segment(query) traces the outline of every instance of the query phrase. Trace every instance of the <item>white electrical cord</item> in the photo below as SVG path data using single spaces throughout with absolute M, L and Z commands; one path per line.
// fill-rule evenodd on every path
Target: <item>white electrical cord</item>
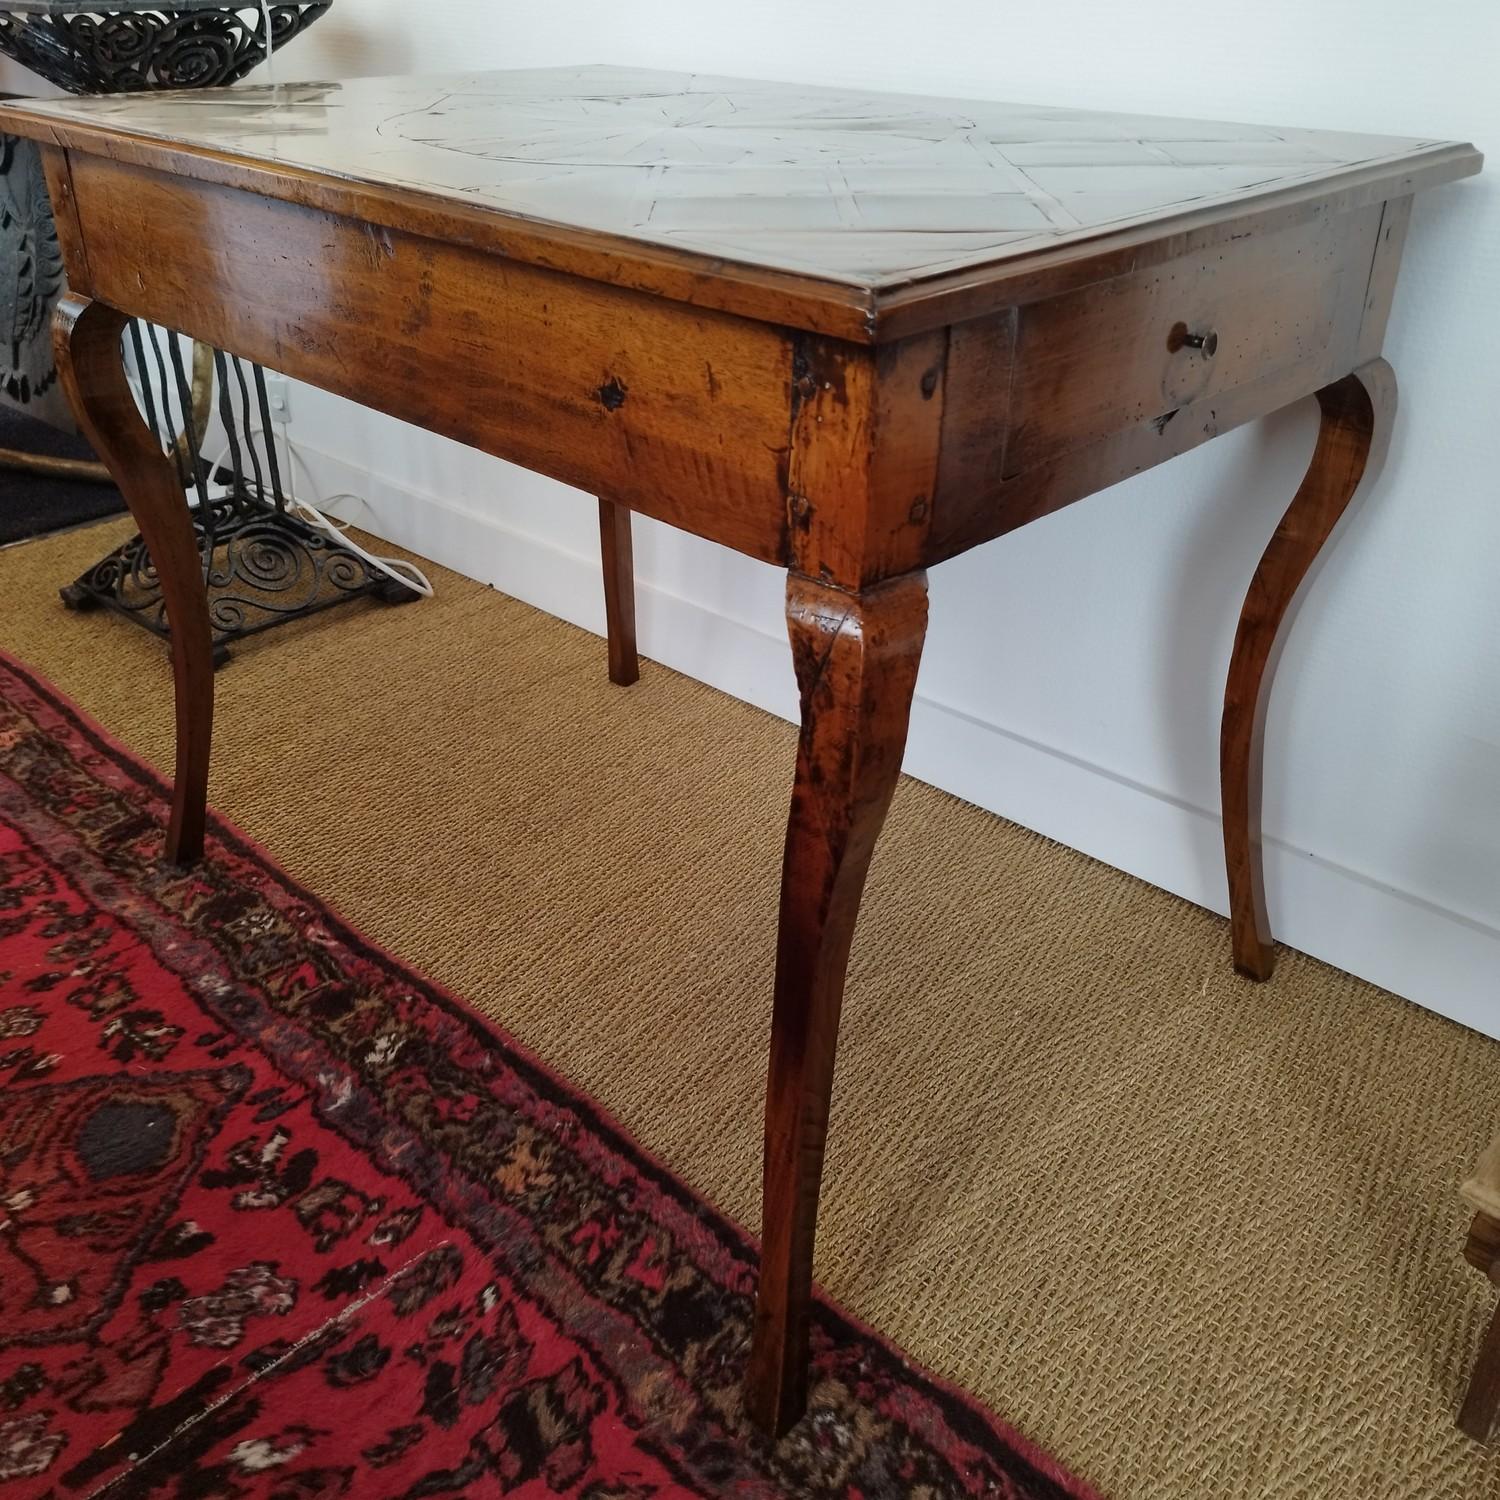
M 295 488 L 295 467 L 301 462 L 311 481 L 312 476 L 290 439 L 283 433 L 282 438 L 287 454 L 286 472 L 290 512 L 331 538 L 379 572 L 424 597 L 433 597 L 434 589 L 426 575 L 415 565 L 403 559 L 379 557 L 348 538 L 345 533 L 352 523 L 328 516 L 316 505 L 297 496 Z M 275 73 L 271 0 L 260 0 L 267 78 L 274 95 L 277 85 Z M 263 428 L 251 427 L 244 436 L 248 448 L 258 436 L 263 440 L 263 449 L 275 442 L 274 436 L 268 439 Z M 228 442 L 208 471 L 211 477 L 229 455 L 234 444 Z M 134 393 L 144 406 L 140 382 L 147 378 L 146 371 L 140 371 L 137 378 L 129 377 Z M 322 505 L 347 498 L 363 504 L 362 498 L 349 492 L 342 492 L 321 501 Z
M 263 37 L 268 80 L 274 94 L 276 87 L 275 69 L 273 59 L 272 21 L 270 5 L 270 0 L 260 0 L 263 22 L 264 33 Z
M 294 473 L 296 464 L 301 463 L 310 481 L 311 472 L 290 439 L 282 434 L 287 455 L 288 507 L 291 513 L 327 535 L 381 573 L 424 597 L 433 597 L 434 589 L 429 579 L 416 565 L 404 559 L 379 557 L 345 536 L 345 530 L 353 523 L 326 515 L 315 505 L 296 495 Z M 363 498 L 350 492 L 342 492 L 325 498 L 319 496 L 319 505 L 347 499 L 363 503 Z M 233 445 L 227 443 L 209 468 L 210 476 L 216 473 L 230 453 Z M 265 442 L 264 429 L 252 426 L 244 436 L 247 446 L 258 436 Z
M 290 439 L 283 432 L 282 437 L 287 456 L 286 473 L 290 512 L 339 543 L 341 547 L 358 556 L 368 565 L 423 597 L 434 597 L 434 588 L 423 571 L 408 560 L 377 556 L 350 539 L 345 534 L 352 523 L 328 516 L 316 505 L 297 496 L 295 486 L 295 468 L 300 462 L 311 481 L 312 473 Z M 270 0 L 261 0 L 267 73 L 273 92 L 276 88 Z M 127 379 L 142 410 L 146 407 L 141 383 L 149 377 L 145 371 L 132 372 L 126 367 Z M 268 440 L 263 428 L 252 427 L 244 434 L 247 448 L 260 436 L 265 451 L 268 443 L 275 444 L 274 436 Z M 347 499 L 363 504 L 363 498 L 350 492 L 341 492 L 325 499 L 319 497 L 321 505 Z M 234 445 L 228 442 L 208 470 L 211 477 L 228 457 Z M 155 341 L 154 329 L 148 335 Z

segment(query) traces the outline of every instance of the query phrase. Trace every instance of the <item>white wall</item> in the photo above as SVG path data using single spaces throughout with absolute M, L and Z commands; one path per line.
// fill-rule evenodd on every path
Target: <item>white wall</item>
M 1431 193 L 1417 209 L 1387 349 L 1403 387 L 1403 409 L 1389 464 L 1303 609 L 1282 665 L 1268 733 L 1268 871 L 1273 921 L 1285 940 L 1467 1023 L 1500 1036 L 1500 174 Z M 1201 903 L 1224 909 L 1217 818 L 1217 726 L 1223 677 L 1244 585 L 1312 450 L 1312 404 L 1241 431 L 933 572 L 932 619 L 907 762 L 909 771 Z M 329 16 L 282 56 L 281 77 L 609 61 L 829 83 L 1461 139 L 1500 151 L 1500 7 L 1491 0 L 1264 0 L 1249 9 L 1185 0 L 1054 0 L 1043 6 L 981 0 L 825 5 L 777 0 L 715 6 L 671 0 L 508 7 L 486 0 L 338 0 Z M 369 496 L 366 524 L 573 620 L 600 624 L 593 506 L 587 497 L 300 387 L 294 394 L 292 438 L 313 448 L 320 482 Z M 645 652 L 786 715 L 795 709 L 778 573 L 656 524 L 636 521 Z

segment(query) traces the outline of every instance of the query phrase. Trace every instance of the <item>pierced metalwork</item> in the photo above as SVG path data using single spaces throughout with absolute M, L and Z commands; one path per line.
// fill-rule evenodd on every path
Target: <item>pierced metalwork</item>
M 63 285 L 62 259 L 37 146 L 30 141 L 0 134 L 0 400 L 56 425 L 69 425 L 72 416 L 57 376 L 50 335 L 50 314 Z
M 416 591 L 371 567 L 366 560 L 299 517 L 286 494 L 275 443 L 263 370 L 214 350 L 218 412 L 227 449 L 228 467 L 202 460 L 202 388 L 195 392 L 177 336 L 139 322 L 129 325 L 128 346 L 139 380 L 145 417 L 167 453 L 182 467 L 204 566 L 217 667 L 229 659 L 229 644 L 292 619 L 367 595 L 395 604 L 420 597 Z M 166 639 L 170 634 L 156 571 L 141 537 L 134 535 L 61 590 L 62 600 L 72 609 L 108 608 Z
M 192 495 L 214 635 L 216 666 L 227 659 L 230 642 L 368 593 L 393 602 L 418 596 L 298 517 L 286 502 L 274 442 L 264 438 L 258 451 L 254 431 L 273 432 L 263 372 L 215 351 L 196 349 L 190 380 L 177 337 L 134 323 L 128 338 L 147 419 Z M 111 94 L 235 83 L 284 44 L 329 10 L 331 0 L 234 4 L 216 0 L 182 0 L 166 5 L 123 0 L 92 6 L 72 0 L 0 0 L 0 50 L 68 92 Z M 0 200 L 0 276 L 10 303 L 0 296 L 0 354 L 9 333 L 12 372 L 21 371 L 20 350 L 35 347 L 44 364 L 22 391 L 23 373 L 9 377 L 20 398 L 46 389 L 56 377 L 43 327 L 61 281 L 60 255 L 33 147 L 0 137 L 6 196 Z M 138 534 L 100 560 L 60 593 L 71 609 L 109 608 L 165 638 L 169 633 L 155 570 Z M 201 458 L 214 370 L 218 373 L 218 407 L 230 461 L 228 470 L 210 476 Z
M 297 3 L 226 5 L 220 0 L 181 0 L 176 4 L 141 5 L 138 0 L 122 0 L 95 6 L 55 0 L 0 0 L 0 50 L 66 91 L 82 94 L 204 87 L 234 83 L 267 57 L 267 16 L 272 51 L 285 44 L 328 10 L 332 0 L 301 0 Z
M 30 142 L 0 134 L 0 348 L 6 357 L 5 376 L 6 391 L 19 403 L 30 402 L 50 389 L 57 375 L 49 359 L 43 371 L 28 370 L 24 352 L 46 336 L 51 309 L 63 284 L 62 261 L 53 223 L 38 149 Z

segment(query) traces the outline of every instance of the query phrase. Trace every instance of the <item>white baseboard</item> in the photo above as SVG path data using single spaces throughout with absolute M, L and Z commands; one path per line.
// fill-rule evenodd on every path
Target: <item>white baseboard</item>
M 1219 815 L 986 721 L 918 692 L 904 766 L 907 773 L 1212 910 L 1225 911 Z M 1266 878 L 1274 930 L 1284 942 L 1476 1030 L 1500 1038 L 1500 931 L 1281 841 L 1265 841 Z M 380 536 L 597 634 L 604 628 L 598 557 L 574 552 L 462 505 L 396 484 L 336 457 L 303 447 L 297 446 L 320 492 L 362 494 L 367 510 L 348 518 Z M 643 578 L 637 590 L 639 640 L 645 656 L 789 720 L 797 706 L 786 637 L 678 596 Z

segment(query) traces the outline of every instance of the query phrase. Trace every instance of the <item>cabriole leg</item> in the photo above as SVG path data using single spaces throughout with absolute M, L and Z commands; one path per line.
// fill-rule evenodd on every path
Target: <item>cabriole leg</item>
M 1268 979 L 1274 964 L 1274 946 L 1266 911 L 1261 850 L 1261 796 L 1263 776 L 1263 731 L 1271 678 L 1293 614 L 1337 524 L 1346 513 L 1364 477 L 1377 469 L 1396 409 L 1396 385 L 1390 366 L 1378 358 L 1317 393 L 1322 422 L 1310 468 L 1265 551 L 1252 581 L 1240 617 L 1227 680 L 1221 736 L 1221 782 L 1234 966 L 1249 978 Z
M 1500 1309 L 1493 1316 L 1482 1341 L 1458 1420 L 1459 1429 L 1479 1442 L 1490 1443 L 1500 1422 Z M 1483 1271 L 1496 1286 L 1500 1288 L 1500 1221 L 1481 1210 L 1474 1218 L 1464 1254 L 1472 1265 Z
M 80 426 L 123 494 L 157 571 L 168 625 L 176 707 L 176 761 L 171 812 L 165 850 L 168 861 L 186 865 L 198 860 L 203 850 L 213 706 L 213 643 L 201 556 L 184 490 L 172 464 L 141 416 L 125 376 L 120 339 L 129 319 L 106 305 L 69 294 L 56 305 L 53 324 L 56 365 Z
M 899 775 L 927 616 L 926 576 L 917 572 L 854 595 L 792 574 L 788 580 L 787 617 L 800 693 L 802 723 L 783 867 L 773 1021 L 766 1104 L 761 1267 L 754 1340 L 745 1398 L 752 1421 L 777 1436 L 801 1416 L 807 1396 L 808 1323 L 816 1217 L 845 970 L 870 859 Z

